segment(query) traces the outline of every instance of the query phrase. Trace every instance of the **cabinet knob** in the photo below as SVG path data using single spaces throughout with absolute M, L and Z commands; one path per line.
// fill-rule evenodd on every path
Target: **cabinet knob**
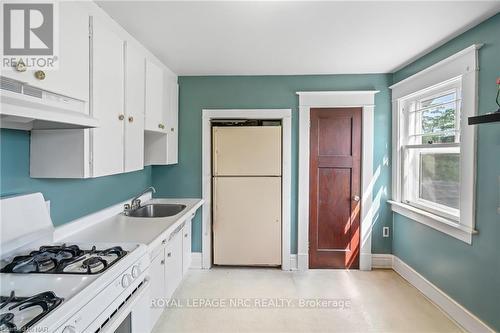
M 163 265 L 165 264 L 165 260 L 161 260 L 160 264 L 161 262 L 161 265 Z
M 19 72 L 25 72 L 27 68 L 23 60 L 21 59 L 16 62 L 15 69 Z
M 354 195 L 353 198 L 353 199 L 355 202 L 359 202 L 360 201 L 360 197 L 358 195 Z
M 165 127 L 165 125 L 160 123 L 159 125 L 158 123 L 158 127 L 161 129 L 164 129 Z
M 184 237 L 187 238 L 188 236 L 188 234 L 185 234 Z
M 35 77 L 39 80 L 44 80 L 46 76 L 45 72 L 41 70 L 39 70 L 34 73 Z
M 170 251 L 167 255 L 167 257 L 171 257 L 171 253 Z
M 173 127 L 170 129 L 172 133 L 173 131 L 174 133 L 174 128 Z
M 129 116 L 128 119 L 129 122 L 133 122 L 134 120 L 135 119 L 131 116 Z
M 121 113 L 118 117 L 118 118 L 120 121 L 124 120 L 125 116 L 122 114 Z
M 162 239 L 162 243 L 163 245 L 166 244 L 167 240 L 165 238 L 163 241 Z

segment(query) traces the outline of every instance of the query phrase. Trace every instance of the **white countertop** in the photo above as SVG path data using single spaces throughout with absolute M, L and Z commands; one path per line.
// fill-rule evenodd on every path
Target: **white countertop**
M 98 223 L 94 224 L 63 239 L 64 242 L 86 242 L 95 243 L 100 242 L 123 243 L 131 242 L 144 244 L 149 246 L 159 237 L 166 232 L 170 232 L 174 230 L 177 225 L 194 214 L 204 201 L 201 199 L 179 199 L 175 198 L 163 199 L 158 198 L 148 201 L 142 204 L 158 203 L 179 204 L 186 204 L 186 208 L 180 213 L 174 216 L 158 218 L 144 218 L 128 217 L 122 214 L 117 215 Z

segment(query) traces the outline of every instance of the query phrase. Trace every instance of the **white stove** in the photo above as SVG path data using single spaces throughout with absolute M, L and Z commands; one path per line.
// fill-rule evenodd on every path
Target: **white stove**
M 53 332 L 57 333 L 104 332 L 123 332 L 136 333 L 149 332 L 149 279 L 148 275 L 149 261 L 146 245 L 105 243 L 91 244 L 75 244 L 53 243 L 47 236 L 52 226 L 43 197 L 40 193 L 1 199 L 1 221 L 2 225 L 0 267 L 0 332 Z M 36 238 L 37 229 L 41 238 Z

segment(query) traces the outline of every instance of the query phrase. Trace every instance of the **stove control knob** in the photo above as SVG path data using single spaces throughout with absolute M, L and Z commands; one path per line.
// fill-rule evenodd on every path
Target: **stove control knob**
M 68 326 L 67 326 L 63 329 L 62 333 L 77 333 L 77 331 L 75 327 L 70 325 Z
M 131 277 L 130 274 L 126 274 L 122 276 L 121 284 L 123 288 L 128 288 L 126 287 L 130 286 L 131 281 Z
M 132 278 L 137 278 L 140 274 L 140 269 L 138 265 L 134 265 L 131 271 Z

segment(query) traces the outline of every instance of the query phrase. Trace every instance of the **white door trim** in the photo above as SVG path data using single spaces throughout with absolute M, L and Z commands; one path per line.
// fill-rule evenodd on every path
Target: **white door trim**
M 310 109 L 320 107 L 330 108 L 351 107 L 362 107 L 362 160 L 361 191 L 362 200 L 361 205 L 361 221 L 360 225 L 361 231 L 360 270 L 371 270 L 372 265 L 371 250 L 371 233 L 373 221 L 372 192 L 376 178 L 373 174 L 374 106 L 375 95 L 379 91 L 322 91 L 314 92 L 296 92 L 299 97 L 299 167 L 298 172 L 299 176 L 298 191 L 298 247 L 297 262 L 299 271 L 309 269 L 309 178 L 310 134 Z
M 212 259 L 211 228 L 212 224 L 211 217 L 211 180 L 212 176 L 211 161 L 211 130 L 210 121 L 213 119 L 278 119 L 282 120 L 282 133 L 283 137 L 282 158 L 282 253 L 282 270 L 291 270 L 290 242 L 291 208 L 291 148 L 292 144 L 291 137 L 291 109 L 222 109 L 217 110 L 203 109 L 202 112 L 202 194 L 205 201 L 202 210 L 202 269 L 210 269 L 212 265 Z

